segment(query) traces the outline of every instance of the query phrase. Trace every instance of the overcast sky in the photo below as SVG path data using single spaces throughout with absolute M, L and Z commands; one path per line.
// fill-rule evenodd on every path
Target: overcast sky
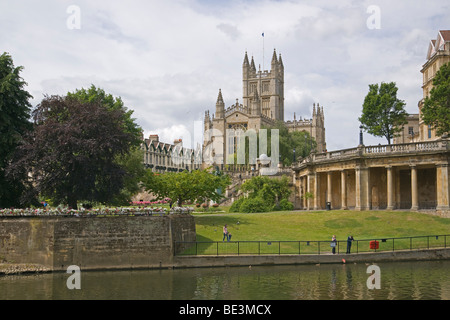
M 355 147 L 358 143 L 359 133 L 358 119 L 369 84 L 395 81 L 399 89 L 398 97 L 406 102 L 406 108 L 409 113 L 418 113 L 417 103 L 422 97 L 422 77 L 420 70 L 424 63 L 430 39 L 435 39 L 439 30 L 450 29 L 449 2 L 440 0 L 340 1 L 243 1 L 182 0 L 178 1 L 128 1 L 0 0 L 0 51 L 10 52 L 16 66 L 24 66 L 22 76 L 28 84 L 27 90 L 34 96 L 32 104 L 37 105 L 45 95 L 57 94 L 61 95 L 94 85 L 117 97 L 121 97 L 147 135 L 152 133 L 159 134 L 162 141 L 170 143 L 176 138 L 183 138 L 187 147 L 191 139 L 202 140 L 193 130 L 204 117 L 205 109 L 214 114 L 219 87 L 227 107 L 242 99 L 242 64 L 245 52 L 254 57 L 256 65 L 269 69 L 274 48 L 282 57 L 285 69 L 285 120 L 292 120 L 295 111 L 297 117 L 310 118 L 313 102 L 324 106 L 327 148 L 331 150 Z M 385 139 L 376 138 L 364 134 L 365 144 L 387 143 Z

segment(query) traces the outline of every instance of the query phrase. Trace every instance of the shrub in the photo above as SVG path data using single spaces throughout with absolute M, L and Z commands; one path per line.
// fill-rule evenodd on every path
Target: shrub
M 240 212 L 245 213 L 250 213 L 265 212 L 269 211 L 269 209 L 266 204 L 264 200 L 259 197 L 254 197 L 252 198 L 244 199 L 244 200 L 240 206 Z
M 279 204 L 280 211 L 281 210 L 286 211 L 293 210 L 294 208 L 294 204 L 286 199 L 282 199 Z
M 245 199 L 246 198 L 242 198 L 244 197 L 238 199 L 233 202 L 229 209 L 229 212 L 236 213 L 241 212 L 240 209 L 240 207 L 242 203 Z

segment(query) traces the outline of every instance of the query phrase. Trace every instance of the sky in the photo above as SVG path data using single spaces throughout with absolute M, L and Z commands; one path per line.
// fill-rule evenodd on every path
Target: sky
M 407 113 L 418 113 L 417 103 L 422 97 L 422 75 L 420 71 L 431 39 L 436 39 L 438 31 L 450 29 L 449 2 L 440 0 L 299 1 L 243 0 L 218 1 L 206 0 L 127 1 L 49 0 L 0 0 L 0 51 L 10 53 L 16 66 L 24 66 L 21 75 L 28 85 L 25 89 L 33 96 L 32 105 L 37 106 L 46 95 L 61 95 L 94 85 L 123 100 L 126 107 L 134 111 L 133 116 L 146 135 L 158 134 L 162 142 L 173 143 L 174 139 L 182 138 L 187 148 L 202 140 L 201 133 L 205 110 L 215 113 L 215 105 L 220 88 L 227 108 L 242 98 L 242 65 L 245 52 L 263 69 L 269 69 L 273 50 L 282 56 L 285 70 L 285 119 L 311 118 L 313 102 L 324 107 L 327 147 L 328 151 L 356 147 L 359 142 L 359 118 L 369 84 L 394 81 L 398 88 L 398 98 L 405 101 Z M 387 144 L 386 138 L 377 138 L 365 133 L 364 144 Z

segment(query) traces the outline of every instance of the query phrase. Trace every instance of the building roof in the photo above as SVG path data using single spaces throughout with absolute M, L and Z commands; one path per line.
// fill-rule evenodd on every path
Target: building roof
M 439 32 L 441 35 L 444 41 L 450 41 L 450 30 L 440 30 Z
M 440 49 L 446 42 L 450 42 L 450 30 L 440 30 L 437 35 L 436 39 L 432 39 L 430 42 L 427 54 L 427 60 L 431 58 L 436 52 L 440 50 Z

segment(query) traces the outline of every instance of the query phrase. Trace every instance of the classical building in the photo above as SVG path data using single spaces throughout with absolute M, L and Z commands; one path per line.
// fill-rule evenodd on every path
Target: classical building
M 421 72 L 423 76 L 423 98 L 419 102 L 419 127 L 420 141 L 426 141 L 439 139 L 440 137 L 436 136 L 434 129 L 424 123 L 420 116 L 425 97 L 428 97 L 433 86 L 432 82 L 436 73 L 440 68 L 443 65 L 450 62 L 450 30 L 440 30 L 435 40 L 434 39 L 430 41 L 427 54 L 427 60 L 423 66 Z
M 394 136 L 393 140 L 393 144 L 397 144 L 414 142 L 421 141 L 419 126 L 419 114 L 409 114 L 407 117 L 407 124 L 403 126 L 402 131 L 396 136 Z
M 362 144 L 354 148 L 329 152 L 313 153 L 293 167 L 296 201 L 296 207 L 304 209 L 353 209 L 358 210 L 391 209 L 433 209 L 439 214 L 450 216 L 449 166 L 450 140 L 447 136 L 437 137 L 431 129 L 423 123 L 420 117 L 420 110 L 423 104 L 423 98 L 419 103 L 419 114 L 410 115 L 409 122 L 405 127 L 401 135 L 395 139 L 393 145 L 366 146 Z M 450 31 L 440 31 L 436 40 L 431 40 L 426 61 L 421 71 L 423 75 L 423 95 L 428 96 L 431 89 L 433 77 L 442 65 L 450 61 Z
M 421 71 L 423 79 L 422 92 L 423 90 L 423 98 L 418 103 L 418 113 L 410 114 L 407 119 L 408 123 L 404 126 L 402 132 L 400 132 L 398 136 L 394 137 L 393 142 L 395 144 L 422 141 L 429 141 L 439 139 L 440 137 L 436 135 L 435 130 L 424 123 L 421 117 L 421 111 L 425 98 L 429 96 L 430 92 L 433 87 L 433 79 L 440 67 L 445 64 L 450 62 L 450 30 L 441 30 L 435 39 L 430 40 L 426 57 L 426 61 L 422 67 Z
M 281 55 L 277 56 L 275 49 L 271 61 L 271 71 L 256 69 L 253 57 L 249 60 L 247 53 L 245 53 L 243 65 L 243 89 L 242 104 L 237 98 L 235 103 L 226 108 L 221 89 L 219 91 L 216 103 L 215 114 L 210 115 L 209 111 L 205 111 L 204 126 L 205 133 L 203 147 L 204 151 L 213 145 L 215 139 L 221 139 L 215 147 L 211 156 L 216 164 L 226 164 L 228 158 L 237 150 L 238 139 L 235 135 L 227 136 L 227 130 L 248 132 L 252 129 L 257 133 L 261 128 L 274 126 L 278 120 L 283 122 L 290 131 L 306 131 L 314 138 L 317 144 L 317 152 L 323 152 L 326 148 L 324 118 L 323 107 L 313 104 L 312 119 L 296 119 L 295 113 L 293 121 L 284 121 L 284 67 Z M 208 156 L 208 152 L 204 152 L 204 156 Z
M 144 163 L 145 167 L 157 173 L 172 172 L 180 172 L 184 170 L 193 170 L 201 168 L 201 148 L 197 148 L 196 150 L 188 148 L 184 148 L 182 144 L 182 139 L 176 139 L 173 144 L 170 144 L 159 141 L 159 136 L 155 134 L 151 134 L 148 139 L 143 139 L 141 146 L 141 148 L 144 152 Z

